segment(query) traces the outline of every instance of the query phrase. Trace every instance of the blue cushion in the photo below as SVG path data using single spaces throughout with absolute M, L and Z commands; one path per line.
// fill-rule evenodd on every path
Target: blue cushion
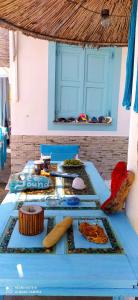
M 26 189 L 37 190 L 46 189 L 49 187 L 50 183 L 50 182 L 49 178 L 42 176 L 33 175 L 18 173 L 11 175 L 11 177 L 9 183 L 9 189 L 11 193 L 14 193 L 26 190 Z
M 79 145 L 55 145 L 41 144 L 40 147 L 40 153 L 43 155 L 51 155 L 52 162 L 53 161 L 62 161 L 66 159 L 71 159 L 75 157 L 79 152 Z
M 3 169 L 4 167 L 4 156 L 3 147 L 3 143 L 4 142 L 0 141 L 0 169 Z
M 7 154 L 7 137 L 6 133 L 7 131 L 6 127 L 2 127 L 1 125 L 0 130 L 0 141 L 4 142 L 3 143 L 3 150 L 4 162 L 6 162 Z

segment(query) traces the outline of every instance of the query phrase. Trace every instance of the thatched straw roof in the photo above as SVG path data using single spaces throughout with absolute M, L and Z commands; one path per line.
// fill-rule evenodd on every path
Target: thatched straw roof
M 0 67 L 8 67 L 9 65 L 9 34 L 8 30 L 4 29 L 5 28 L 0 28 Z
M 126 46 L 128 39 L 128 27 L 132 0 L 0 0 L 0 25 L 12 29 L 19 30 L 28 35 L 40 38 L 45 39 L 74 44 L 85 44 L 95 46 L 107 46 L 109 45 Z M 101 24 L 101 10 L 105 8 L 109 9 L 111 24 L 108 28 L 103 28 Z

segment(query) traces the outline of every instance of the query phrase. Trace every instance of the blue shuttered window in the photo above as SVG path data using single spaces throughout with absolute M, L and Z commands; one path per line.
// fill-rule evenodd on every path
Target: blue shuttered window
M 50 52 L 49 55 L 49 94 L 51 95 L 51 91 L 52 85 L 50 80 L 51 76 L 55 79 L 54 93 L 54 114 L 52 122 L 53 122 L 55 118 L 66 117 L 73 117 L 77 118 L 80 113 L 86 113 L 91 118 L 94 116 L 98 117 L 102 115 L 105 116 L 111 116 L 113 119 L 113 125 L 112 123 L 110 131 L 116 128 L 118 99 L 120 78 L 121 54 L 121 49 L 117 48 L 103 48 L 97 49 L 85 48 L 61 44 L 52 45 L 52 46 L 55 52 L 55 57 L 53 54 L 53 60 Z M 86 130 L 97 130 L 98 128 L 92 129 L 92 125 L 87 125 Z M 55 62 L 55 65 L 51 68 L 50 60 Z M 51 116 L 52 109 L 50 106 L 49 111 L 50 114 L 49 119 Z M 51 73 L 52 69 L 55 74 L 55 78 Z M 53 96 L 49 96 L 49 106 L 50 104 L 50 100 Z M 73 125 L 69 125 L 69 130 L 70 130 Z M 62 126 L 68 126 L 67 124 Z M 60 127 L 56 129 L 61 129 Z

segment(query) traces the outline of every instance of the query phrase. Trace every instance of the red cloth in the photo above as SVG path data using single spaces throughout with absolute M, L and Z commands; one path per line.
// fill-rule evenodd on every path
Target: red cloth
M 111 179 L 111 194 L 109 198 L 101 205 L 101 209 L 106 210 L 106 208 L 107 204 L 108 204 L 113 201 L 113 198 L 115 198 L 122 184 L 127 177 L 128 172 L 127 170 L 127 166 L 125 162 L 121 161 L 120 162 L 119 161 L 112 172 Z

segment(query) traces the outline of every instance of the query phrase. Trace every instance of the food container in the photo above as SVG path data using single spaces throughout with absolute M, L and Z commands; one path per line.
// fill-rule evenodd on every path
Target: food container
M 44 212 L 43 208 L 37 205 L 32 205 L 34 206 L 22 206 L 19 210 L 19 232 L 24 235 L 29 236 L 31 236 L 39 234 L 42 232 L 43 232 L 44 226 Z
M 81 200 L 77 197 L 73 196 L 71 197 L 66 197 L 64 201 L 70 206 L 75 206 L 79 205 L 80 201 Z
M 51 158 L 50 154 L 49 156 L 42 156 L 41 159 L 42 159 L 44 164 L 44 168 L 45 170 L 49 170 L 50 168 Z
M 77 190 L 82 190 L 86 188 L 86 186 L 83 179 L 79 177 L 78 177 L 74 179 L 72 183 L 72 188 L 76 189 Z
M 34 165 L 35 173 L 36 175 L 40 175 L 42 168 L 43 170 L 44 164 L 43 160 L 36 160 L 35 162 L 34 160 Z

